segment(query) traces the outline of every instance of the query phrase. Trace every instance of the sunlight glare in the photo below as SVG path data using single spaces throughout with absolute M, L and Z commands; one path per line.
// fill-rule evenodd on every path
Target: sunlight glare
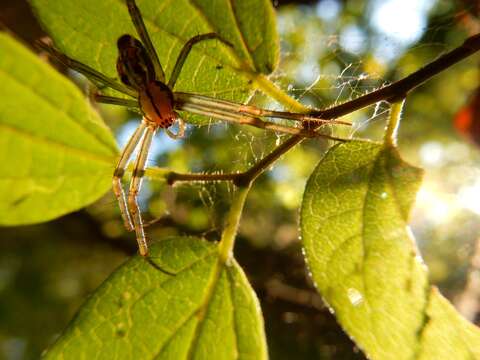
M 420 148 L 419 154 L 423 165 L 427 167 L 434 167 L 443 165 L 445 160 L 445 151 L 444 146 L 440 143 L 435 141 L 431 141 L 423 144 Z
M 453 210 L 452 204 L 450 200 L 440 192 L 435 190 L 432 186 L 428 186 L 428 184 L 424 184 L 420 189 L 417 196 L 417 206 L 428 220 L 434 223 L 439 224 L 444 222 L 448 219 L 451 214 Z
M 375 49 L 374 54 L 379 60 L 387 62 L 391 61 L 398 56 L 409 46 L 420 38 L 425 30 L 429 10 L 432 8 L 436 1 L 432 0 L 376 0 L 372 2 L 370 18 L 372 25 L 377 31 L 374 42 Z
M 419 39 L 423 31 L 426 24 L 428 12 L 436 2 L 433 0 L 383 0 L 379 1 L 377 0 L 373 6 L 374 11 L 373 14 L 372 22 L 379 32 L 405 45 L 412 43 Z
M 340 45 L 346 50 L 354 54 L 358 55 L 364 52 L 366 47 L 366 35 L 359 26 L 351 25 L 346 27 L 341 33 L 340 38 Z
M 461 188 L 457 195 L 457 199 L 460 206 L 473 212 L 480 215 L 480 181 L 479 181 L 469 186 L 465 186 Z
M 341 6 L 339 2 L 335 0 L 322 0 L 320 1 L 319 1 L 316 7 L 316 15 L 324 20 L 329 21 L 336 19 L 341 9 Z

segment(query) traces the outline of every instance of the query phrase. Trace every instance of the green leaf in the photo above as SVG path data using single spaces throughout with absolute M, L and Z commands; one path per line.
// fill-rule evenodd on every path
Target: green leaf
M 0 33 L 0 96 L 0 198 L 0 225 L 13 225 L 34 223 L 49 220 L 88 205 L 104 194 L 110 187 L 113 168 L 117 152 L 114 138 L 97 113 L 92 109 L 82 93 L 68 80 L 58 73 L 23 46 L 5 34 Z
M 273 71 L 277 65 L 279 53 L 279 42 L 276 30 L 274 11 L 270 0 L 224 0 L 212 2 L 208 0 L 181 0 L 169 1 L 139 0 L 138 4 L 155 48 L 168 78 L 182 46 L 193 36 L 204 33 L 215 32 L 233 45 L 233 49 L 215 40 L 205 42 L 194 47 L 183 68 L 175 90 L 198 93 L 244 103 L 252 93 L 252 83 L 262 74 L 267 74 Z M 54 0 L 32 0 L 31 2 L 39 18 L 53 38 L 57 47 L 68 55 L 92 67 L 113 78 L 117 77 L 116 70 L 117 51 L 116 42 L 121 35 L 128 33 L 138 37 L 129 16 L 124 0 L 80 0 L 74 1 Z M 204 119 L 195 117 L 197 121 L 207 121 Z
M 426 313 L 425 325 L 423 329 L 421 340 L 421 348 L 418 355 L 418 359 L 423 360 L 437 359 L 441 360 L 462 359 L 480 359 L 480 333 L 479 328 L 460 316 L 455 309 L 438 291 L 435 287 L 432 287 L 429 300 L 429 304 Z
M 196 238 L 176 237 L 163 240 L 151 248 L 151 258 L 155 267 L 144 258 L 137 256 L 128 261 L 109 277 L 83 307 L 65 332 L 46 354 L 47 359 L 67 358 L 136 359 L 267 359 L 263 322 L 258 302 L 242 270 L 236 262 L 226 265 L 219 261 L 218 245 Z M 156 267 L 175 274 L 170 276 Z
M 319 291 L 345 330 L 371 359 L 463 359 L 468 357 L 452 357 L 447 354 L 475 354 L 472 358 L 480 357 L 480 330 L 466 323 L 429 284 L 426 269 L 416 249 L 413 237 L 408 227 L 408 217 L 421 181 L 422 171 L 404 162 L 394 147 L 365 141 L 352 141 L 333 147 L 324 157 L 308 181 L 303 200 L 301 216 L 301 228 L 306 257 L 314 280 Z

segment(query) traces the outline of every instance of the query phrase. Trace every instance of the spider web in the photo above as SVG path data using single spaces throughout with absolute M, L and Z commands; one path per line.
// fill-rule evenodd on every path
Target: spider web
M 390 75 L 398 60 L 407 53 L 425 50 L 438 54 L 445 50 L 445 45 L 435 41 L 437 35 L 456 22 L 456 17 L 451 14 L 436 19 L 436 24 L 424 29 L 425 39 L 420 44 L 405 49 L 394 59 L 387 64 L 377 64 L 367 56 L 368 51 L 349 52 L 345 51 L 342 36 L 338 34 L 328 35 L 322 34 L 314 23 L 320 21 L 304 15 L 312 11 L 303 9 L 289 14 L 279 11 L 280 34 L 284 41 L 280 68 L 269 78 L 293 98 L 302 103 L 313 108 L 324 109 L 343 103 L 373 91 L 389 83 L 387 79 L 396 77 Z M 228 152 L 231 156 L 228 164 L 202 161 L 191 170 L 195 172 L 222 173 L 244 171 L 262 158 L 283 141 L 288 135 L 212 120 L 208 125 L 200 127 L 189 126 L 187 137 L 182 146 L 189 142 L 190 135 L 201 136 L 212 139 L 204 153 L 196 154 L 201 157 L 216 148 L 222 148 L 228 142 Z M 209 224 L 216 228 L 218 224 L 218 209 L 227 208 L 233 192 L 230 184 L 197 184 L 183 184 L 175 188 L 176 200 L 192 208 L 202 207 L 207 214 Z M 362 137 L 373 139 L 380 139 L 390 106 L 382 101 L 367 108 L 346 116 L 344 120 L 352 122 L 352 127 L 335 127 L 334 134 L 345 138 Z M 278 110 L 283 110 L 279 104 L 264 94 L 258 92 L 250 98 L 250 103 L 260 107 Z M 303 38 L 300 44 L 292 45 L 288 39 L 298 31 L 299 17 L 303 20 L 302 24 Z M 149 165 L 167 165 L 150 156 Z M 295 126 L 293 122 L 286 120 L 274 120 L 282 125 Z M 362 39 L 351 35 L 349 41 L 354 44 L 361 43 Z M 180 203 L 172 203 L 173 208 Z M 144 202 L 149 202 L 146 196 Z M 192 192 L 197 194 L 191 197 Z

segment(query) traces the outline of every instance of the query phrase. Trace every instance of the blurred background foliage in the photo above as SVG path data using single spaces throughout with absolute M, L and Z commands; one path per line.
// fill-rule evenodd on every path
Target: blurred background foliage
M 281 65 L 272 78 L 294 98 L 320 109 L 351 99 L 409 74 L 447 50 L 459 45 L 468 36 L 478 32 L 480 4 L 477 0 L 292 0 L 275 2 L 282 49 Z M 426 174 L 412 218 L 412 229 L 435 284 L 471 320 L 478 323 L 478 297 L 475 303 L 475 272 L 469 272 L 480 230 L 480 159 L 478 148 L 454 129 L 454 117 L 467 104 L 479 85 L 478 56 L 473 56 L 443 73 L 412 93 L 407 100 L 399 136 L 400 151 L 408 161 L 425 169 Z M 34 359 L 58 336 L 86 297 L 120 264 L 137 250 L 134 236 L 125 232 L 113 197 L 111 193 L 86 209 L 45 224 L 0 229 L 0 359 Z M 248 199 L 236 247 L 236 257 L 245 270 L 262 302 L 271 359 L 363 359 L 363 355 L 343 332 L 314 290 L 304 264 L 298 234 L 298 210 L 306 180 L 329 144 L 317 140 L 309 140 L 289 153 L 256 183 Z M 179 171 L 232 171 L 244 169 L 271 150 L 284 137 L 254 129 L 222 124 L 212 124 L 201 128 L 189 127 L 185 140 L 173 141 L 161 133 L 156 139 L 148 165 L 164 166 Z M 171 188 L 148 181 L 142 193 L 142 206 L 151 225 L 146 229 L 151 242 L 171 234 L 199 234 L 213 240 L 218 239 L 224 212 L 228 208 L 232 188 L 225 184 L 181 185 Z M 0 20 L 28 44 L 45 35 L 33 17 L 26 1 L 4 0 L 0 3 Z M 354 123 L 352 129 L 336 130 L 337 135 L 381 139 L 388 105 L 378 104 L 345 117 Z M 122 146 L 138 121 L 136 115 L 114 106 L 100 106 L 100 110 Z M 262 94 L 256 94 L 251 101 L 262 106 L 278 107 Z M 59 68 L 86 90 L 85 78 Z

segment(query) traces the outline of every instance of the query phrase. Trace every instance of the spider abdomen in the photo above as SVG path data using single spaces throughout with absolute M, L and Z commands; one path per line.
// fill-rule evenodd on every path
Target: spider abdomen
M 117 42 L 117 46 L 119 51 L 119 55 L 117 61 L 117 71 L 120 77 L 120 79 L 124 84 L 137 90 L 144 86 L 145 83 L 155 80 L 155 74 L 154 67 L 142 43 L 138 40 L 130 35 L 127 34 L 120 37 Z
M 155 123 L 159 128 L 168 128 L 175 122 L 177 115 L 174 110 L 174 104 L 173 95 L 170 89 L 166 85 L 159 81 L 150 81 L 139 92 L 139 98 L 138 100 L 142 111 L 148 120 Z

